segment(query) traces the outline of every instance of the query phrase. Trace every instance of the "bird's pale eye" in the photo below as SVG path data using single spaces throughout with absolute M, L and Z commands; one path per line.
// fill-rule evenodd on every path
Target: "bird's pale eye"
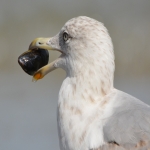
M 65 42 L 69 39 L 69 35 L 65 32 L 63 34 L 63 38 Z

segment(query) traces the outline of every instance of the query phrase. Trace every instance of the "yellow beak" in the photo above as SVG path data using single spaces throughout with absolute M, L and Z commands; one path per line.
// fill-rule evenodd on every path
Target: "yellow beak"
M 40 79 L 41 79 L 47 74 L 52 71 L 56 69 L 55 62 L 56 64 L 56 60 L 54 61 L 51 63 L 50 63 L 47 65 L 43 67 L 36 72 L 34 73 L 32 81 L 34 81 L 34 82 Z
M 62 52 L 54 47 L 52 47 L 49 41 L 52 39 L 50 38 L 35 38 L 37 39 L 33 40 L 29 47 L 29 50 L 41 48 L 40 49 L 54 50 Z M 57 63 L 59 59 L 56 59 L 56 60 L 49 64 L 41 68 L 33 75 L 33 79 L 31 80 L 36 81 L 43 78 L 46 74 L 56 69 L 57 68 L 55 64 L 56 63 Z
M 52 46 L 51 48 L 49 44 L 48 46 L 48 40 L 49 42 L 50 38 L 37 38 L 33 40 L 29 47 L 30 50 L 34 49 L 39 48 L 50 50 L 52 49 Z

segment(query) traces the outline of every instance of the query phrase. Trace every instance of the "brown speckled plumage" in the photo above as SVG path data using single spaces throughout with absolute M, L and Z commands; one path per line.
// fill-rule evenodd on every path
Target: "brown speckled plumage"
M 75 18 L 68 21 L 57 35 L 49 39 L 42 45 L 30 44 L 35 47 L 45 48 L 58 50 L 63 53 L 59 58 L 39 71 L 43 75 L 57 68 L 63 68 L 66 72 L 66 77 L 63 82 L 59 93 L 58 108 L 58 126 L 60 145 L 60 150 L 146 150 L 150 149 L 150 107 L 141 101 L 125 93 L 114 88 L 113 83 L 115 65 L 114 60 L 113 44 L 107 30 L 103 24 L 91 18 L 83 16 Z M 68 35 L 67 41 L 64 37 L 64 33 Z M 40 38 L 36 44 L 42 39 Z

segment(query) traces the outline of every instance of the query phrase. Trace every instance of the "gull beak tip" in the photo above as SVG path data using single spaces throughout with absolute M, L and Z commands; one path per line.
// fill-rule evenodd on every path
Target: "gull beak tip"
M 39 72 L 36 72 L 33 76 L 32 81 L 34 82 L 38 81 L 38 80 L 43 78 L 45 76 L 43 75 Z

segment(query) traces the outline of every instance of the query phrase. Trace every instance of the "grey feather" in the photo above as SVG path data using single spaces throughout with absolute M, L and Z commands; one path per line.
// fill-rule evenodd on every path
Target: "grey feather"
M 114 105 L 113 111 L 114 110 L 113 115 L 108 118 L 107 119 L 106 125 L 104 127 L 104 135 L 105 141 L 109 142 L 110 141 L 114 141 L 120 145 L 116 147 L 122 147 L 126 149 L 131 149 L 146 148 L 150 147 L 150 109 L 149 105 L 148 105 L 137 99 L 123 92 L 117 90 L 117 94 L 115 99 L 118 105 Z

